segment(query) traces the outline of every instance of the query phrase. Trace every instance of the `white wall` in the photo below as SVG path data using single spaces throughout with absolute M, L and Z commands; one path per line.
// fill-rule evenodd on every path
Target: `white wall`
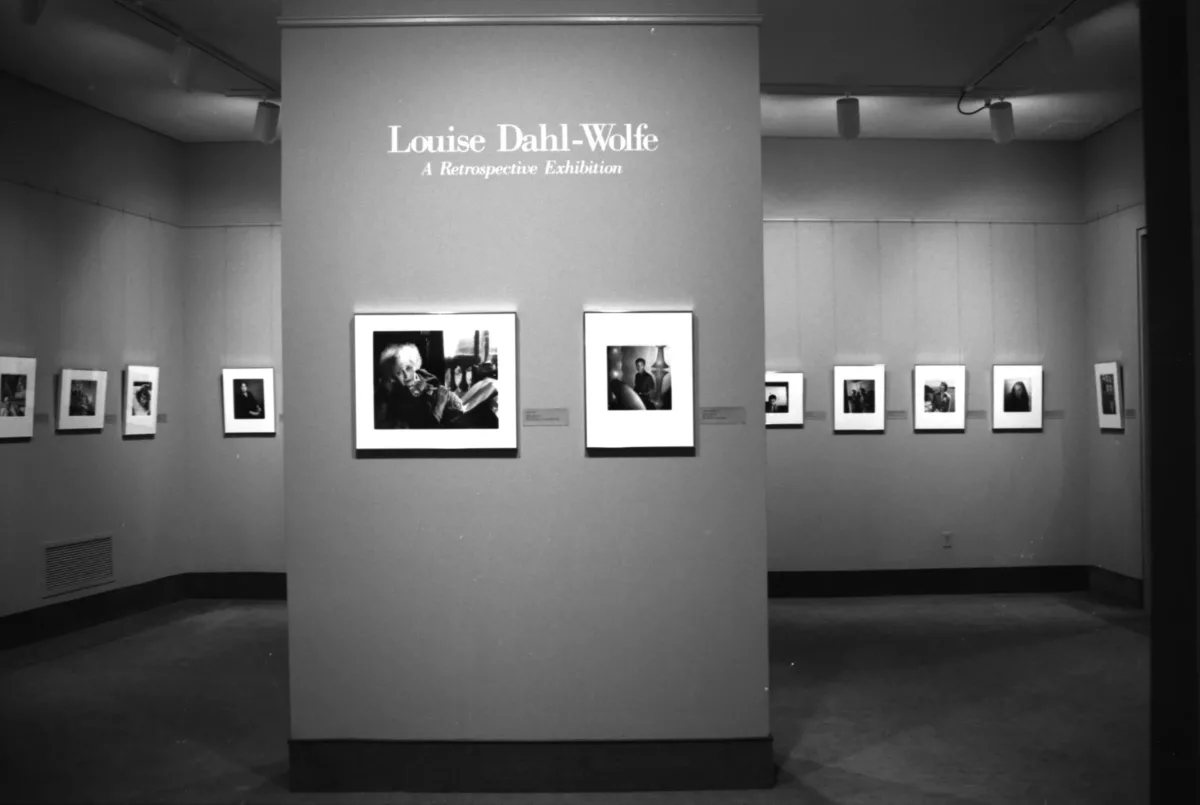
M 1141 454 L 1144 417 L 1141 395 L 1141 361 L 1139 325 L 1138 230 L 1145 222 L 1141 113 L 1129 116 L 1081 144 L 1085 163 L 1084 202 L 1089 221 L 1083 228 L 1087 313 L 1087 363 L 1118 361 L 1122 367 L 1125 408 L 1137 411 L 1137 417 L 1126 420 L 1124 432 L 1100 432 L 1092 404 L 1092 420 L 1086 432 L 1088 479 L 1087 521 L 1089 538 L 1089 563 L 1135 578 L 1143 578 Z
M 35 414 L 50 414 L 49 424 L 36 424 L 32 441 L 0 444 L 0 615 L 183 571 L 192 533 L 188 519 L 180 516 L 187 500 L 185 437 L 188 396 L 180 369 L 184 356 L 183 297 L 178 231 L 171 223 L 180 211 L 179 144 L 0 73 L 0 102 L 10 113 L 0 135 L 0 217 L 0 355 L 38 358 Z M 119 424 L 106 426 L 101 433 L 55 433 L 55 380 L 62 368 L 94 368 L 108 371 L 107 412 L 120 416 L 123 368 L 130 363 L 161 366 L 160 412 L 169 417 L 153 440 L 124 440 Z M 115 585 L 43 600 L 43 544 L 110 533 L 114 540 Z M 116 208 L 70 199 L 55 191 Z
M 831 420 L 810 422 L 806 429 L 768 431 L 768 510 L 770 567 L 774 570 L 842 570 L 1095 563 L 1132 577 L 1141 577 L 1139 419 L 1121 435 L 1100 434 L 1096 422 L 1090 365 L 1117 358 L 1125 363 L 1127 407 L 1137 407 L 1136 228 L 1141 222 L 1140 119 L 1135 116 L 1084 143 L 1017 143 L 1001 148 L 986 142 L 764 140 L 764 218 L 767 369 L 806 371 L 806 409 L 831 412 L 833 364 L 883 362 L 888 365 L 887 409 L 906 411 L 906 421 L 888 421 L 886 436 L 833 435 Z M 988 411 L 988 420 L 969 420 L 964 434 L 916 434 L 912 429 L 911 366 L 921 363 L 966 363 L 970 409 Z M 992 363 L 1043 363 L 1046 371 L 1046 409 L 1064 412 L 1063 420 L 1047 420 L 1041 434 L 992 433 L 990 387 Z M 943 549 L 942 531 L 953 532 L 953 549 Z M 1085 225 L 1084 218 L 1124 210 Z
M 285 475 L 292 725 L 294 739 L 582 740 L 762 737 L 768 733 L 763 416 L 758 388 L 763 358 L 757 31 L 719 26 L 515 26 L 285 29 L 283 50 L 289 124 L 284 141 L 284 356 L 288 387 Z M 352 449 L 351 320 L 355 311 L 518 310 L 521 407 L 569 406 L 570 427 L 521 430 L 519 459 L 356 458 Z M 747 426 L 700 428 L 697 456 L 588 458 L 583 452 L 582 310 L 616 305 L 696 311 L 699 404 L 745 406 Z M 494 131 L 497 122 L 584 122 L 596 118 L 649 123 L 662 139 L 658 152 L 618 158 L 628 167 L 622 176 L 516 177 L 484 180 L 420 177 L 422 162 L 386 155 L 387 125 L 400 120 L 413 131 Z M 396 96 L 395 76 L 406 76 L 402 108 L 377 99 Z M 500 165 L 523 158 L 491 152 L 472 161 Z
M 190 144 L 183 147 L 184 226 L 180 234 L 184 280 L 186 341 L 184 375 L 192 400 L 188 445 L 188 476 L 193 493 L 188 500 L 188 515 L 199 535 L 188 548 L 188 566 L 197 571 L 284 571 L 283 497 L 283 449 L 285 428 L 279 423 L 274 437 L 224 437 L 220 379 L 222 367 L 275 367 L 276 413 L 282 415 L 287 390 L 282 371 L 280 276 L 280 146 L 249 143 Z

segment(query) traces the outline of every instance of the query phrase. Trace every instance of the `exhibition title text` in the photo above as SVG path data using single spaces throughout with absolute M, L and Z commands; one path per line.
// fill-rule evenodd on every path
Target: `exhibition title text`
M 573 147 L 586 148 L 593 152 L 655 152 L 660 144 L 658 136 L 647 131 L 647 124 L 585 123 L 578 125 L 578 136 L 572 136 L 569 124 L 538 124 L 535 130 L 527 131 L 514 124 L 502 123 L 497 125 L 496 142 L 498 152 L 555 153 L 569 153 Z M 452 154 L 481 153 L 489 149 L 489 139 L 483 134 L 456 133 L 453 125 L 444 134 L 416 134 L 408 137 L 401 125 L 390 125 L 391 147 L 388 153 L 399 154 Z
M 426 156 L 420 176 L 463 177 L 553 176 L 576 175 L 611 176 L 623 174 L 625 166 L 608 160 L 639 153 L 652 153 L 659 149 L 659 137 L 645 124 L 595 122 L 572 125 L 539 123 L 531 128 L 509 123 L 498 123 L 494 132 L 460 132 L 450 125 L 444 133 L 410 133 L 401 125 L 389 125 L 390 140 L 389 154 Z M 538 155 L 538 161 L 520 159 L 503 164 L 480 164 L 476 156 L 490 151 L 501 154 Z M 556 156 L 571 153 L 573 149 L 580 153 L 574 158 Z

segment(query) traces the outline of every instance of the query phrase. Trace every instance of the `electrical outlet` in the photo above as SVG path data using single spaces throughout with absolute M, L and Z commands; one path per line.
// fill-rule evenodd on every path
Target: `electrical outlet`
M 943 548 L 949 549 L 953 547 L 952 542 L 953 536 L 952 532 L 946 531 L 942 531 L 943 544 Z

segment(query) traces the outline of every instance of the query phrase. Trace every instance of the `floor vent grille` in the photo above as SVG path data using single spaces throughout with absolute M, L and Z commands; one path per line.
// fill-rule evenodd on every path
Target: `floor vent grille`
M 45 544 L 45 597 L 58 595 L 114 581 L 113 556 L 113 540 L 110 534 L 76 541 Z

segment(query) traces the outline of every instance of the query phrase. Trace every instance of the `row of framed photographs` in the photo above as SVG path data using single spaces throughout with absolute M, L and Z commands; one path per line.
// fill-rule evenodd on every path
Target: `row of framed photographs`
M 222 373 L 225 421 L 225 433 L 275 433 L 273 368 L 224 369 Z M 106 370 L 64 368 L 60 375 L 56 428 L 61 431 L 84 431 L 103 430 L 109 377 Z M 36 390 L 36 358 L 0 357 L 0 439 L 32 439 Z M 157 433 L 159 386 L 159 367 L 131 365 L 124 369 L 123 432 L 125 436 L 152 436 Z
M 966 430 L 966 367 L 962 365 L 917 365 L 913 371 L 913 430 L 946 431 Z M 885 427 L 885 365 L 834 366 L 834 431 L 883 431 Z M 1039 365 L 995 365 L 992 379 L 992 430 L 1037 430 L 1043 425 L 1043 367 Z M 764 387 L 764 400 L 767 427 L 798 427 L 804 425 L 804 373 L 766 372 Z M 1103 431 L 1124 429 L 1121 369 L 1117 362 L 1095 363 L 1094 370 L 1098 424 Z

